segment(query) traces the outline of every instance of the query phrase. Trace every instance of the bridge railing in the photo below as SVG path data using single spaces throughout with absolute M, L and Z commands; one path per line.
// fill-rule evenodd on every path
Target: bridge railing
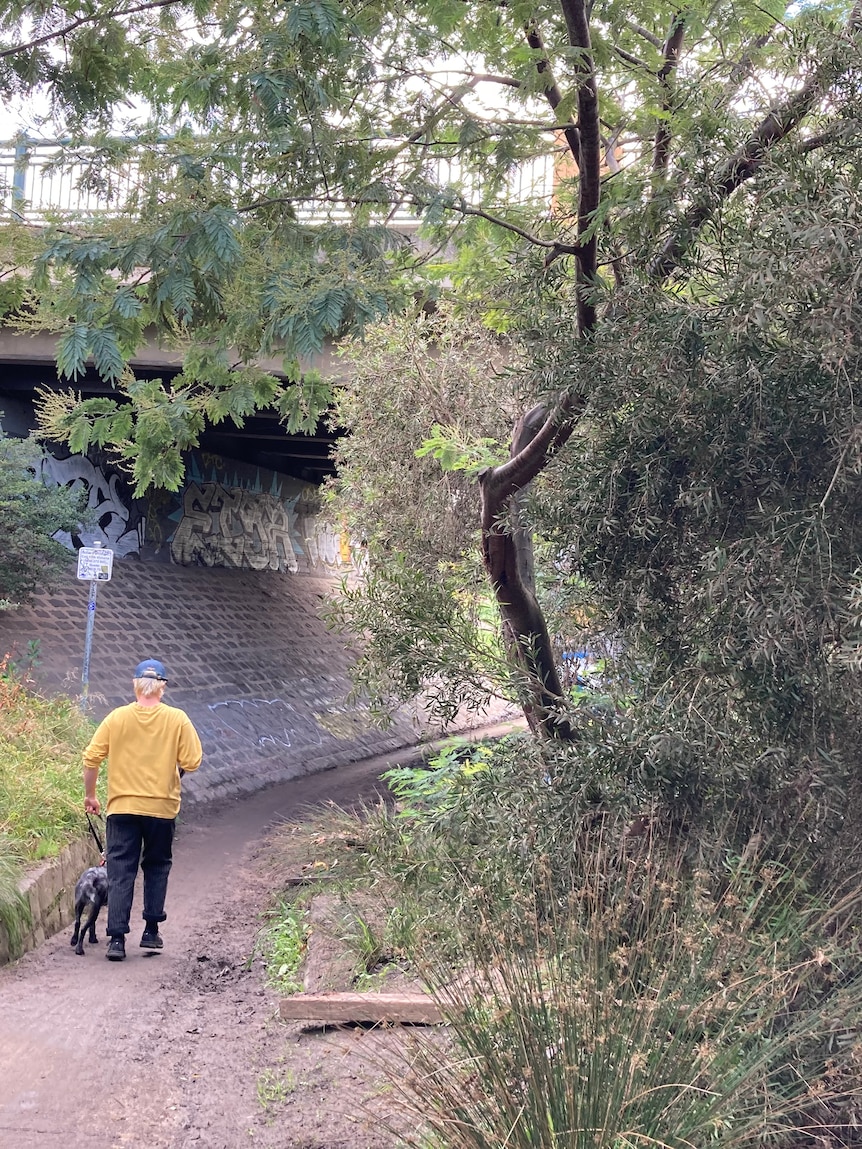
M 16 219 L 32 224 L 44 224 L 55 214 L 85 218 L 134 212 L 134 193 L 139 184 L 141 163 L 134 153 L 110 166 L 97 169 L 82 155 L 65 155 L 60 141 L 19 139 L 8 143 L 0 143 L 0 222 Z M 516 203 L 539 199 L 551 204 L 554 190 L 554 163 L 552 157 L 543 156 L 521 163 L 508 178 L 507 199 Z M 437 162 L 434 177 L 434 184 L 470 190 L 470 183 L 457 160 L 444 159 Z M 297 206 L 297 215 L 304 222 L 336 221 L 348 217 L 347 209 L 329 204 L 307 204 Z M 381 211 L 387 224 L 397 230 L 415 230 L 419 221 L 417 213 L 410 206 L 400 205 L 387 212 Z

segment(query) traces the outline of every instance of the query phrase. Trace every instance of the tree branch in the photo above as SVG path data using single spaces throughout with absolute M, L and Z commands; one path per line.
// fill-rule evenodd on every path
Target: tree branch
M 646 63 L 624 49 L 616 45 L 611 45 L 612 50 L 623 62 L 628 64 L 636 70 L 643 72 L 649 75 L 654 75 L 653 71 Z
M 146 11 L 163 8 L 186 2 L 188 0 L 148 0 L 130 8 L 122 9 L 113 8 L 83 16 L 61 27 L 25 43 L 0 51 L 0 59 L 30 50 L 56 39 L 61 39 L 82 26 L 108 19 L 119 19 Z
M 449 205 L 450 210 L 461 215 L 481 218 L 520 237 L 532 245 L 550 251 L 549 259 L 564 255 L 580 256 L 583 247 L 576 244 L 569 244 L 557 239 L 547 239 L 537 236 L 516 224 L 465 203 L 453 203 Z M 301 204 L 341 206 L 353 206 L 357 201 L 346 196 L 319 195 L 307 197 L 295 196 L 266 197 L 235 209 L 238 214 L 245 214 L 279 204 Z M 419 197 L 406 196 L 390 199 L 379 198 L 362 200 L 362 204 L 377 204 L 382 207 L 396 208 L 403 206 L 423 209 L 429 205 Z
M 857 140 L 860 138 L 860 123 L 852 121 L 842 121 L 825 128 L 822 132 L 799 141 L 796 148 L 800 154 L 807 154 L 822 147 L 845 141 L 850 138 Z M 862 144 L 855 144 L 859 148 Z
M 673 105 L 673 75 L 678 65 L 685 31 L 685 19 L 683 13 L 679 12 L 673 18 L 663 49 L 663 64 L 657 75 L 658 80 L 663 90 L 662 110 L 666 113 L 671 113 Z M 664 120 L 659 122 L 655 137 L 653 160 L 653 171 L 661 175 L 666 175 L 670 158 L 671 127 L 668 121 Z
M 821 66 L 806 84 L 782 105 L 771 110 L 736 153 L 718 171 L 707 192 L 694 201 L 685 213 L 681 224 L 668 239 L 650 264 L 649 273 L 653 281 L 661 282 L 673 272 L 693 243 L 701 228 L 734 191 L 759 171 L 770 149 L 793 132 L 836 78 L 836 63 L 834 58 Z M 852 35 L 862 28 L 862 0 L 857 0 L 849 17 L 844 36 Z
M 446 93 L 438 105 L 432 109 L 423 124 L 418 128 L 390 153 L 390 158 L 393 158 L 417 142 L 425 135 L 434 128 L 447 109 L 447 105 L 458 107 L 465 96 L 477 86 L 479 82 L 478 78 L 473 77 L 450 92 Z
M 553 258 L 562 255 L 572 255 L 580 257 L 584 250 L 581 245 L 565 243 L 559 240 L 552 239 L 548 240 L 536 236 L 517 225 L 495 216 L 482 209 L 463 204 L 452 208 L 465 216 L 472 216 L 484 219 L 519 236 L 535 246 L 547 249 L 551 252 Z
M 538 475 L 547 463 L 549 456 L 563 446 L 568 439 L 574 426 L 574 420 L 584 404 L 580 398 L 577 402 L 566 392 L 548 414 L 545 408 L 535 408 L 530 414 L 534 422 L 538 422 L 538 417 L 544 416 L 544 420 L 532 438 L 507 461 L 493 468 L 483 476 L 483 481 L 499 505 Z
M 630 21 L 626 24 L 631 30 L 659 50 L 663 50 L 663 43 L 660 37 L 657 36 L 639 24 Z
M 578 326 L 581 334 L 586 335 L 594 329 L 597 318 L 594 294 L 598 252 L 595 215 L 599 205 L 601 182 L 601 139 L 597 90 L 587 11 L 583 0 L 561 0 L 564 15 L 571 45 L 578 50 L 576 69 L 579 78 L 578 95 L 578 128 L 580 143 L 578 219 L 578 235 L 582 249 L 578 257 Z
M 555 111 L 563 101 L 563 97 L 551 71 L 543 40 L 535 22 L 525 26 L 525 32 L 529 46 L 535 50 L 542 53 L 542 58 L 536 62 L 536 67 L 539 74 L 546 77 L 545 94 L 551 107 Z M 567 123 L 562 130 L 575 163 L 580 167 L 580 137 L 578 129 L 575 124 Z

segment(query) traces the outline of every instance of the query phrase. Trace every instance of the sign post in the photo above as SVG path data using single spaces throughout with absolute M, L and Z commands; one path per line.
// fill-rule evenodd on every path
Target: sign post
M 85 711 L 88 703 L 90 659 L 96 607 L 98 583 L 111 580 L 114 551 L 103 548 L 101 542 L 96 541 L 91 548 L 79 548 L 78 555 L 77 579 L 90 581 L 84 655 L 82 667 L 82 688 L 80 700 L 80 710 Z

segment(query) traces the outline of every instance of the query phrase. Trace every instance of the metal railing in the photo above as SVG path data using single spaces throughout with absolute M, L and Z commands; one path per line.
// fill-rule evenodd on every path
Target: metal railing
M 19 139 L 8 143 L 0 143 L 0 223 L 17 219 L 32 224 L 44 224 L 54 215 L 89 217 L 126 214 L 136 214 L 135 193 L 140 184 L 141 161 L 135 155 L 98 170 L 81 155 L 65 155 L 60 141 Z M 543 156 L 521 163 L 507 179 L 506 198 L 515 204 L 537 199 L 551 204 L 554 188 L 554 162 L 552 157 Z M 441 159 L 435 166 L 433 182 L 438 186 L 456 188 L 469 199 L 476 185 L 465 173 L 457 159 Z M 321 203 L 304 203 L 297 207 L 297 217 L 304 222 L 335 221 L 348 218 L 347 207 Z M 381 207 L 381 219 L 397 230 L 413 230 L 418 226 L 419 216 L 415 208 L 403 204 L 390 208 Z

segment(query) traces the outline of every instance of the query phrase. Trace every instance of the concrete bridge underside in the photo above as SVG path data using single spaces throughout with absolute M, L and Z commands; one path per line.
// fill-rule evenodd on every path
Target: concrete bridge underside
M 207 429 L 201 437 L 200 450 L 289 475 L 305 482 L 318 484 L 333 471 L 330 453 L 335 434 L 321 422 L 314 436 L 288 434 L 274 411 L 262 411 L 246 420 L 242 428 L 236 427 L 231 420 Z M 91 367 L 83 377 L 72 382 L 58 378 L 56 366 L 57 337 L 46 333 L 31 335 L 0 326 L 0 413 L 4 429 L 11 434 L 24 435 L 33 426 L 36 389 L 73 390 L 86 398 L 112 394 L 112 389 Z M 130 365 L 142 379 L 161 378 L 168 381 L 181 370 L 180 352 L 160 346 L 154 335 Z M 343 376 L 343 368 L 330 347 L 325 347 L 321 355 L 301 362 L 303 370 L 314 369 L 335 382 Z M 261 367 L 276 374 L 281 374 L 281 365 L 277 360 L 261 361 Z

